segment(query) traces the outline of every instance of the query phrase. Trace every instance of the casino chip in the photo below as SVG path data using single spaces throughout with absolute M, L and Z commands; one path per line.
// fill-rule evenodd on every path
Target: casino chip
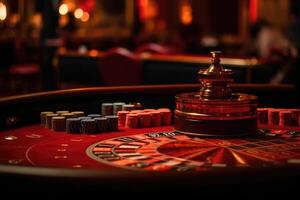
M 119 125 L 121 126 L 125 126 L 126 118 L 127 114 L 129 114 L 129 111 L 118 111 L 117 115 L 119 118 Z
M 102 132 L 106 132 L 108 128 L 107 127 L 107 118 L 105 117 L 102 117 L 98 118 L 94 118 L 96 125 L 96 132 L 100 132 L 100 133 Z
M 292 120 L 292 112 L 288 110 L 282 110 L 284 111 L 280 111 L 279 116 L 279 126 L 291 126 L 293 125 Z
M 126 104 L 123 102 L 117 102 L 113 103 L 113 115 L 117 115 L 118 111 L 122 111 L 123 110 L 123 106 Z
M 74 118 L 76 116 L 72 113 L 63 113 L 59 115 L 62 116 L 66 118 L 66 119 L 70 118 Z
M 81 130 L 82 130 L 81 132 L 83 133 L 92 134 L 96 133 L 96 121 L 93 119 L 84 119 L 86 120 L 81 120 Z
M 107 121 L 108 131 L 117 131 L 118 129 L 118 121 L 119 117 L 114 115 L 108 115 L 107 117 L 106 115 Z
M 90 114 L 86 117 L 94 118 L 98 118 L 102 116 L 99 114 Z
M 146 127 L 150 127 L 151 125 L 151 114 L 146 112 L 147 113 L 140 113 L 139 116 L 139 126 L 143 128 Z
M 151 118 L 151 126 L 157 127 L 155 126 L 161 126 L 162 123 L 160 122 L 162 121 L 161 114 L 159 111 L 152 111 L 154 112 L 150 112 Z
M 74 116 L 75 117 L 84 117 L 84 115 L 85 115 L 83 111 L 75 111 L 71 112 Z
M 126 118 L 125 127 L 128 128 L 138 128 L 139 122 L 139 115 L 137 114 L 127 114 Z
M 161 121 L 162 125 L 171 125 L 172 118 L 172 114 L 170 110 L 171 109 L 165 108 L 161 108 L 157 110 L 161 113 Z
M 64 110 L 62 111 L 58 111 L 55 113 L 60 115 L 64 113 L 69 113 L 69 111 Z
M 126 104 L 124 105 L 123 106 L 123 111 L 130 111 L 135 109 L 135 106 L 132 104 Z
M 111 115 L 113 115 L 113 103 L 103 103 L 101 106 L 101 108 L 102 116 Z
M 300 109 L 290 109 L 290 110 L 292 113 L 292 122 L 293 126 L 300 126 L 299 121 L 300 113 Z
M 65 131 L 66 126 L 65 117 L 59 116 L 57 117 L 52 117 L 52 130 L 55 131 Z
M 90 117 L 82 116 L 84 117 L 78 117 L 78 119 L 83 120 L 93 119 Z
M 70 118 L 66 119 L 66 129 L 67 133 L 80 133 L 81 131 L 81 120 L 78 118 Z
M 52 118 L 55 117 L 60 116 L 57 114 L 47 114 L 46 116 L 46 120 L 45 127 L 49 129 L 53 128 L 52 127 Z
M 276 125 L 279 125 L 279 117 L 280 109 L 269 109 L 268 114 L 268 124 L 270 125 L 274 125 L 272 126 Z
M 260 124 L 268 124 L 268 109 L 266 108 L 257 108 L 257 119 Z
M 46 126 L 46 115 L 49 114 L 54 114 L 54 113 L 49 111 L 45 111 L 40 113 L 40 117 L 41 125 Z

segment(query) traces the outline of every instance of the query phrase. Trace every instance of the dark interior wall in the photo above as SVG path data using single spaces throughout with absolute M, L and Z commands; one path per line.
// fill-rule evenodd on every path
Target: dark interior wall
M 193 9 L 193 22 L 201 27 L 203 34 L 212 34 L 216 35 L 223 34 L 231 34 L 235 35 L 239 33 L 239 20 L 241 13 L 240 5 L 242 0 L 228 0 L 224 1 L 216 0 L 190 0 L 191 5 Z M 166 20 L 168 24 L 171 29 L 176 30 L 180 27 L 179 16 L 180 0 L 164 0 L 162 1 L 157 1 L 160 8 L 160 17 Z
M 239 0 L 228 0 L 224 1 L 216 0 L 209 0 L 209 5 L 210 15 L 208 15 L 211 22 L 210 24 L 212 32 L 218 34 L 236 34 L 238 33 L 239 21 Z

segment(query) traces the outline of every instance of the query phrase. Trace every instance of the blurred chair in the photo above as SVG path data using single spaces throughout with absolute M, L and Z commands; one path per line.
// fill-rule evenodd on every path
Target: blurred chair
M 171 54 L 172 52 L 172 50 L 164 46 L 154 43 L 146 43 L 148 44 L 144 44 L 138 47 L 135 52 L 138 53 L 147 53 L 164 54 Z
M 14 65 L 10 67 L 8 71 L 10 92 L 15 93 L 23 93 L 34 92 L 38 90 L 40 86 L 40 69 L 38 65 L 34 64 L 21 64 L 19 65 Z
M 142 83 L 143 79 L 142 75 L 143 75 L 142 63 L 137 56 L 128 50 L 124 48 L 114 48 L 107 51 L 100 60 L 100 66 L 99 68 L 101 80 L 103 81 L 104 85 L 109 85 L 113 86 L 118 85 L 138 85 Z

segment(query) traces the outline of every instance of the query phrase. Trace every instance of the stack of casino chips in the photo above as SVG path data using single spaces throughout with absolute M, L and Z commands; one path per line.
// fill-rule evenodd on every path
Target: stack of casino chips
M 55 113 L 61 115 L 67 113 L 68 113 L 70 112 L 65 110 L 63 111 L 58 111 Z
M 70 118 L 66 119 L 66 131 L 67 133 L 71 133 L 75 134 L 77 133 L 81 133 L 81 120 L 78 118 Z
M 53 114 L 53 112 L 49 111 L 45 111 L 40 113 L 40 117 L 41 125 L 45 126 L 46 124 L 46 116 L 49 114 Z
M 110 131 L 117 131 L 118 129 L 118 119 L 119 117 L 115 115 L 108 115 L 107 117 L 106 115 L 107 121 L 107 130 Z
M 161 108 L 159 109 L 147 109 L 141 110 L 123 111 L 119 111 L 118 113 L 119 121 L 119 125 L 128 128 L 140 128 L 153 127 L 171 125 L 172 114 L 169 108 Z
M 46 116 L 46 120 L 45 127 L 49 129 L 52 129 L 52 118 L 55 117 L 59 116 L 60 115 L 56 114 L 52 113 L 54 114 L 47 114 Z
M 76 116 L 72 113 L 63 113 L 59 115 L 62 116 L 66 118 L 66 119 L 70 118 L 74 118 Z
M 111 115 L 113 115 L 113 103 L 103 103 L 101 106 L 101 110 L 102 116 Z
M 111 131 L 118 131 L 118 121 L 119 117 L 115 115 L 107 115 L 103 117 L 99 114 L 89 114 L 88 116 L 84 116 L 84 111 L 76 111 L 72 112 L 66 111 L 57 111 L 56 113 L 49 111 L 40 113 L 41 120 L 41 124 L 47 128 L 51 129 L 54 131 L 65 131 L 72 134 L 82 133 L 87 134 L 93 134 Z M 123 110 L 117 106 L 120 106 L 118 102 L 117 105 L 116 110 Z
M 132 104 L 127 104 L 123 102 L 115 102 L 111 103 L 102 103 L 101 106 L 101 112 L 102 116 L 113 115 L 118 115 L 116 114 L 120 111 L 130 111 L 134 110 L 138 106 L 140 106 L 140 104 L 136 105 Z
M 98 133 L 105 132 L 109 131 L 108 130 L 107 118 L 105 117 L 97 117 L 99 118 L 94 118 L 96 125 L 96 129 Z
M 258 107 L 257 112 L 258 123 L 264 125 L 276 126 L 283 127 L 293 127 L 300 126 L 300 109 L 293 109 L 273 108 L 259 108 Z
M 82 111 L 74 111 L 70 113 L 74 115 L 74 117 L 84 117 L 85 115 L 86 114 Z
M 88 119 L 81 120 L 81 132 L 83 133 L 92 134 L 96 133 L 96 123 L 95 119 L 90 119 L 92 118 Z
M 52 120 L 52 130 L 55 131 L 65 131 L 66 123 L 66 118 L 62 116 L 56 116 L 58 117 L 53 117 Z
M 90 114 L 86 117 L 94 118 L 98 118 L 102 116 L 99 114 Z
M 125 111 L 131 111 L 135 109 L 135 106 L 132 104 L 125 104 L 124 106 L 123 104 L 122 110 Z
M 122 102 L 114 102 L 113 105 L 113 115 L 117 115 L 118 112 L 123 110 L 123 106 L 126 104 Z

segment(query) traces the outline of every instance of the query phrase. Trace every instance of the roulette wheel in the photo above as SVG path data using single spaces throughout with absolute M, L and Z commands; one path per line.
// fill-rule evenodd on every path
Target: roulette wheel
M 177 109 L 178 104 L 175 99 L 175 95 L 199 91 L 199 84 L 189 85 L 161 85 L 108 87 L 77 89 L 47 92 L 4 98 L 0 100 L 1 111 L 0 116 L 0 187 L 11 196 L 15 195 L 14 191 L 21 190 L 25 194 L 43 194 L 45 199 L 59 196 L 98 195 L 131 195 L 133 199 L 142 193 L 152 197 L 163 194 L 180 196 L 193 195 L 209 197 L 223 197 L 233 192 L 237 198 L 251 198 L 268 195 L 281 196 L 296 195 L 300 172 L 300 147 L 299 124 L 287 125 L 260 123 L 253 125 L 252 120 L 249 126 L 242 126 L 232 123 L 233 128 L 226 132 L 218 132 L 223 127 L 209 124 L 215 128 L 201 131 L 201 135 L 187 134 L 173 124 L 140 128 L 121 126 L 116 130 L 97 133 L 68 133 L 62 130 L 54 131 L 44 127 L 40 123 L 40 113 L 44 111 L 79 110 L 85 113 L 101 113 L 101 103 L 114 102 L 122 102 L 135 103 L 144 109 L 168 108 L 173 111 Z M 246 106 L 252 111 L 256 112 L 255 101 L 247 101 Z M 218 136 L 212 135 L 211 129 L 222 134 Z M 257 84 L 251 92 L 257 91 Z M 265 94 L 269 89 L 268 88 L 262 89 Z M 206 126 L 202 120 L 200 126 Z M 233 85 L 233 90 L 240 90 Z M 231 132 L 239 133 L 228 136 Z M 244 134 L 246 129 L 250 134 Z M 189 129 L 189 126 L 181 126 Z

